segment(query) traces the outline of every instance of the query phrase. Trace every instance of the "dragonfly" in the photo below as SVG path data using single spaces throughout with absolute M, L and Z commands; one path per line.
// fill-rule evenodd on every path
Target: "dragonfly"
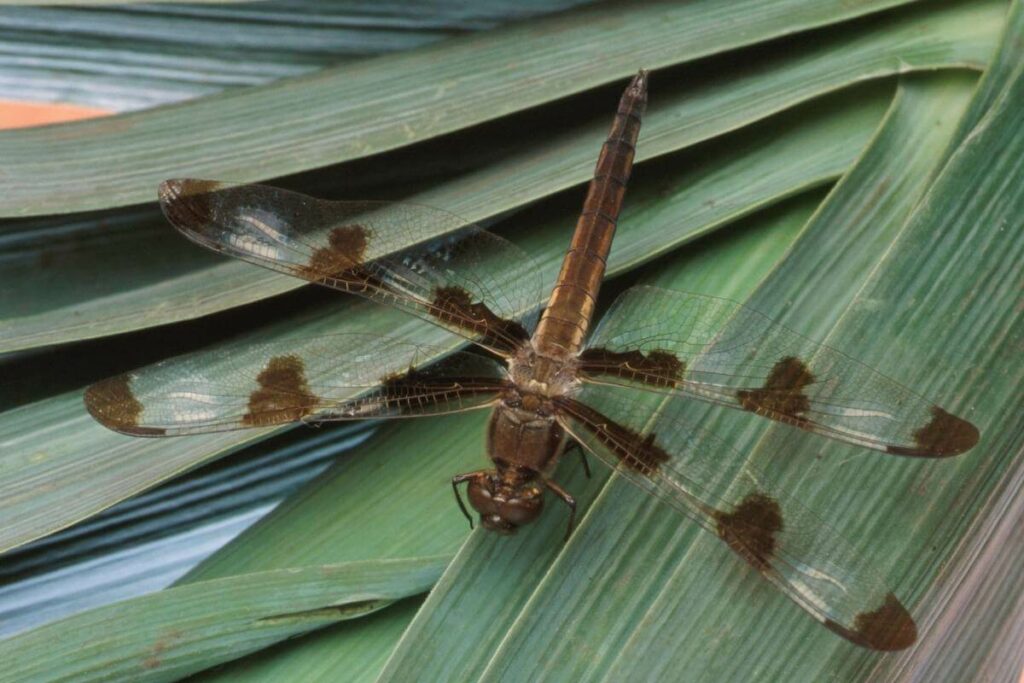
M 732 448 L 693 419 L 693 405 L 725 406 L 831 439 L 898 456 L 943 458 L 969 451 L 980 437 L 976 427 L 848 356 L 810 340 L 741 304 L 713 297 L 645 287 L 626 289 L 591 332 L 599 292 L 631 169 L 648 94 L 648 72 L 641 70 L 626 87 L 603 146 L 569 247 L 547 299 L 530 257 L 506 239 L 443 211 L 417 204 L 325 201 L 273 187 L 191 179 L 167 180 L 159 188 L 159 201 L 168 220 L 189 239 L 214 251 L 399 309 L 441 327 L 473 345 L 458 352 L 376 335 L 327 335 L 313 339 L 247 345 L 242 351 L 209 352 L 170 360 L 95 383 L 84 392 L 85 406 L 106 427 L 136 437 L 164 437 L 293 423 L 425 416 L 490 409 L 485 446 L 492 466 L 452 477 L 457 505 L 474 524 L 459 492 L 462 485 L 483 529 L 510 535 L 540 517 L 548 494 L 565 505 L 571 533 L 577 502 L 552 476 L 560 457 L 576 443 L 629 481 L 703 526 L 823 625 L 857 645 L 887 652 L 911 646 L 918 634 L 912 616 L 855 547 L 792 496 L 750 465 L 728 472 Z M 644 324 L 627 325 L 628 311 L 644 311 Z M 339 368 L 341 352 L 353 360 Z

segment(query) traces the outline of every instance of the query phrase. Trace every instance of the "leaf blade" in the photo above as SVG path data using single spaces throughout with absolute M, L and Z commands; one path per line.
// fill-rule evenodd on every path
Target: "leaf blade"
M 296 289 L 301 283 L 237 263 L 218 261 L 172 240 L 161 216 L 141 213 L 118 232 L 116 253 L 97 253 L 109 243 L 76 237 L 71 255 L 43 239 L 38 249 L 28 248 L 21 262 L 0 263 L 0 275 L 13 284 L 7 295 L 7 319 L 0 323 L 0 349 L 8 351 L 113 334 L 199 317 Z M 663 85 L 645 123 L 638 159 L 649 160 L 686 148 L 863 80 L 883 77 L 907 70 L 980 65 L 986 61 L 1004 6 L 990 2 L 977 5 L 954 6 L 938 12 L 903 11 L 882 29 L 856 26 L 835 31 L 828 42 L 739 70 L 696 75 L 708 80 L 694 87 Z M 608 118 L 601 112 L 567 135 L 541 139 L 516 154 L 407 200 L 445 209 L 470 221 L 482 221 L 586 181 L 592 171 L 594 141 L 603 135 Z M 67 277 L 55 278 L 50 269 L 37 266 L 58 258 Z M 97 275 L 88 265 L 100 257 L 112 267 Z M 39 291 L 56 292 L 55 301 L 42 301 Z M 99 220 L 105 234 L 111 229 L 108 217 Z M 30 225 L 26 231 L 47 229 Z
M 0 681 L 37 680 L 144 681 L 175 679 L 323 626 L 375 612 L 395 600 L 427 590 L 448 560 L 444 556 L 299 567 L 246 574 L 181 586 L 84 612 L 1 641 L 0 652 L 5 664 Z
M 153 188 L 166 177 L 212 177 L 237 182 L 251 182 L 375 154 L 529 107 L 632 74 L 638 61 L 652 69 L 902 4 L 907 0 L 873 0 L 853 6 L 838 0 L 808 6 L 796 1 L 744 0 L 730 3 L 637 6 L 623 16 L 620 8 L 596 8 L 504 30 L 480 39 L 471 38 L 272 84 L 256 90 L 234 92 L 173 106 L 65 125 L 0 133 L 0 155 L 6 159 L 6 173 L 0 180 L 0 216 L 21 216 L 100 209 L 151 200 Z M 727 21 L 709 9 L 727 7 Z
M 0 444 L 7 446 L 3 458 L 5 475 L 0 482 L 0 550 L 6 550 L 67 526 L 181 472 L 267 436 L 271 431 L 257 430 L 190 437 L 187 444 L 164 440 L 140 440 L 115 434 L 92 422 L 81 407 L 80 392 L 72 392 L 0 414 Z M 673 186 L 680 203 L 654 215 L 636 235 L 623 230 L 609 264 L 609 274 L 623 273 L 651 255 L 789 194 L 818 185 L 839 174 L 858 153 L 882 112 L 887 92 L 871 88 L 869 97 L 860 90 L 820 111 L 816 126 L 807 119 L 775 125 L 754 133 L 740 149 L 724 148 L 720 156 L 704 159 L 699 169 L 709 174 L 706 182 L 694 182 L 693 175 L 678 173 Z M 404 314 L 370 304 L 342 301 L 305 316 L 279 322 L 233 343 L 353 333 L 387 336 L 436 346 L 455 345 L 453 338 L 431 325 L 414 320 Z M 533 226 L 521 241 L 547 280 L 554 280 L 567 237 L 563 226 L 571 224 L 574 207 L 561 216 Z M 662 195 L 653 184 L 645 191 L 637 184 L 629 211 L 639 211 L 644 201 L 658 203 Z M 777 164 L 779 153 L 793 158 L 796 164 L 789 166 Z M 682 207 L 688 207 L 697 222 L 684 221 Z M 721 196 L 733 196 L 737 204 L 711 201 Z M 48 482 L 44 490 L 34 483 L 40 481 Z
M 716 538 L 700 533 L 671 514 L 663 514 L 622 481 L 613 480 L 580 525 L 579 538 L 573 538 L 537 587 L 505 588 L 510 579 L 492 564 L 486 588 L 469 578 L 480 575 L 487 558 L 466 562 L 464 580 L 446 575 L 426 603 L 439 606 L 435 612 L 424 609 L 410 627 L 386 673 L 398 681 L 413 668 L 425 674 L 460 667 L 465 650 L 483 649 L 495 653 L 483 671 L 473 665 L 467 670 L 482 680 L 528 680 L 537 677 L 601 680 L 663 678 L 684 666 L 713 671 L 727 680 L 753 676 L 745 667 L 774 666 L 772 677 L 820 677 L 825 671 L 798 674 L 784 669 L 787 662 L 808 662 L 816 658 L 805 653 L 765 661 L 747 654 L 753 634 L 764 621 L 782 613 L 801 626 L 794 641 L 815 639 L 817 652 L 831 653 L 842 642 L 796 610 L 734 558 Z M 862 244 L 865 238 L 850 228 L 864 221 L 871 227 L 871 213 L 851 211 L 848 202 L 856 203 L 865 186 L 884 186 L 894 213 L 906 215 L 914 205 L 913 194 L 923 192 L 928 173 L 921 174 L 939 159 L 955 122 L 947 120 L 940 131 L 913 127 L 920 111 L 949 111 L 966 105 L 972 83 L 962 84 L 946 97 L 918 98 L 913 107 L 887 122 L 907 151 L 926 149 L 928 154 L 892 154 L 893 136 L 879 135 L 860 163 L 879 164 L 879 158 L 889 160 L 872 174 L 857 166 L 835 190 L 775 273 L 792 266 L 794 273 L 816 272 L 817 263 L 800 257 L 801 253 L 821 255 L 814 228 Z M 443 624 L 447 602 L 474 602 L 478 591 L 515 602 L 522 591 L 530 594 L 524 610 L 509 621 L 489 628 L 499 639 L 455 644 L 446 636 L 452 624 Z M 753 429 L 727 417 L 714 423 L 727 426 L 717 433 L 749 434 Z M 688 275 L 665 268 L 654 283 L 678 286 Z M 787 630 L 772 629 L 775 652 L 785 644 Z M 849 248 L 825 251 L 840 260 L 849 257 Z M 762 615 L 756 609 L 758 602 L 777 607 Z M 920 135 L 939 137 L 941 144 L 925 144 Z M 897 182 L 891 180 L 896 172 L 907 174 Z M 899 227 L 898 219 L 887 225 L 890 231 Z M 451 591 L 446 597 L 439 588 L 451 585 Z M 423 649 L 424 638 L 431 642 L 430 652 Z M 439 650 L 447 655 L 434 659 L 431 653 Z M 851 266 L 847 276 L 864 270 Z M 814 298 L 824 308 L 827 298 Z M 762 303 L 781 300 L 764 296 Z M 760 290 L 770 287 L 774 274 Z

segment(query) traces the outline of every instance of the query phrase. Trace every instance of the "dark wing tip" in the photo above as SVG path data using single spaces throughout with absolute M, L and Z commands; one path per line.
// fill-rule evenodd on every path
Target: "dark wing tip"
M 949 413 L 937 406 L 932 406 L 933 419 L 925 429 L 917 436 L 921 440 L 927 443 L 934 448 L 936 452 L 942 455 L 956 455 L 972 449 L 977 443 L 980 437 L 980 433 L 976 426 L 968 421 Z
M 140 426 L 137 421 L 144 408 L 131 391 L 130 376 L 123 374 L 94 383 L 86 389 L 83 399 L 87 410 L 94 419 L 108 429 L 133 436 L 163 436 L 167 431 L 159 428 Z
M 198 191 L 210 191 L 216 183 L 209 181 L 179 178 L 163 180 L 158 187 L 158 199 L 163 206 L 180 200 L 182 198 L 194 194 Z
M 168 179 L 161 182 L 158 187 L 158 198 L 162 203 L 168 200 L 172 200 L 176 197 L 181 194 L 183 185 L 188 182 L 186 179 Z
M 932 406 L 931 410 L 932 418 L 927 424 L 914 432 L 915 447 L 888 446 L 887 451 L 894 454 L 923 457 L 946 457 L 958 455 L 971 449 L 976 445 L 980 437 L 980 432 L 973 424 L 948 412 L 937 406 Z
M 212 222 L 214 210 L 211 194 L 222 186 L 215 181 L 195 179 L 170 179 L 162 182 L 158 189 L 158 196 L 162 211 L 168 220 L 177 228 L 185 232 L 201 231 L 203 227 Z
M 837 634 L 858 645 L 881 651 L 898 651 L 909 647 L 917 640 L 917 630 L 916 625 L 909 613 L 892 593 L 888 593 L 881 607 L 873 611 L 861 613 L 856 616 L 852 630 L 832 621 L 826 619 L 825 626 Z

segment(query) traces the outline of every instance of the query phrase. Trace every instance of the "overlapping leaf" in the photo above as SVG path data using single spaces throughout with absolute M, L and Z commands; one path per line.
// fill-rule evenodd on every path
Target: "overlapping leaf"
M 741 655 L 755 637 L 785 651 L 813 638 L 815 656 L 773 658 L 774 676 L 799 680 L 836 674 L 828 668 L 830 654 L 850 647 L 787 602 L 716 539 L 664 507 L 654 505 L 622 479 L 610 483 L 573 538 L 539 582 L 522 586 L 498 566 L 480 570 L 490 559 L 486 553 L 460 555 L 403 638 L 381 679 L 401 680 L 412 670 L 431 672 L 466 671 L 483 680 L 533 680 L 537 678 L 616 679 L 660 678 L 684 665 L 728 679 L 754 677 L 741 667 L 765 664 Z M 789 325 L 798 322 L 812 334 L 830 329 L 879 259 L 885 255 L 943 153 L 972 90 L 971 80 L 953 80 L 908 85 L 868 152 L 834 190 L 790 252 L 749 301 L 761 311 L 782 301 L 793 301 L 789 314 L 776 316 Z M 447 636 L 453 625 L 446 603 L 476 602 L 484 594 L 498 597 L 494 602 L 523 605 L 506 617 L 493 615 L 483 639 L 468 645 Z M 784 481 L 797 483 L 817 452 L 839 460 L 859 450 L 791 434 L 780 435 L 781 452 L 770 452 L 794 470 Z M 710 410 L 703 426 L 743 448 L 764 431 L 746 417 Z M 840 481 L 816 478 L 796 491 L 805 495 L 809 485 L 825 495 L 810 497 L 810 507 L 825 501 L 848 511 L 858 500 Z M 690 276 L 683 270 L 665 266 L 650 282 L 683 290 Z M 826 506 L 827 520 L 834 528 L 848 529 L 850 525 Z M 881 547 L 876 565 L 885 572 L 894 554 Z M 760 459 L 760 469 L 781 476 L 775 462 Z M 887 474 L 884 461 L 872 467 L 878 480 Z M 733 466 L 735 454 L 722 453 L 722 468 Z M 851 534 L 854 543 L 870 536 L 857 527 Z M 785 298 L 778 297 L 783 282 L 791 284 Z M 625 313 L 640 322 L 644 311 Z M 864 524 L 873 516 L 860 513 L 856 519 Z M 883 509 L 880 501 L 871 501 L 868 509 Z M 573 568 L 588 567 L 585 580 Z M 858 546 L 867 555 L 875 548 Z
M 0 673 L 1 681 L 172 681 L 202 669 L 327 625 L 375 612 L 395 600 L 427 590 L 446 563 L 447 556 L 291 568 L 246 574 L 174 588 L 131 600 L 91 610 L 0 642 L 0 655 L 5 663 Z
M 142 440 L 115 434 L 98 425 L 83 411 L 80 392 L 73 392 L 0 414 L 0 444 L 4 446 L 6 475 L 0 483 L 0 548 L 7 549 L 64 527 L 174 475 L 266 435 L 266 430 L 250 430 L 175 440 Z M 629 211 L 651 216 L 629 230 L 626 216 L 609 268 L 612 273 L 622 272 L 639 262 L 724 222 L 838 175 L 857 154 L 884 110 L 888 86 L 839 97 L 816 117 L 780 122 L 750 133 L 743 143 L 722 147 L 720 154 L 704 156 L 700 163 L 681 163 L 657 185 L 637 183 Z M 379 334 L 453 348 L 459 341 L 435 327 L 378 306 L 350 302 L 339 295 L 339 304 L 267 326 L 233 344 L 336 333 Z M 552 280 L 565 245 L 567 226 L 572 225 L 574 205 L 523 232 L 519 241 L 535 259 L 543 277 Z M 660 192 L 667 186 L 675 198 L 666 203 Z M 346 355 L 339 349 L 339 372 L 343 371 Z M 779 164 L 782 157 L 793 159 L 792 164 Z M 44 490 L 36 482 L 47 482 Z
M 344 2 L 336 3 L 289 1 L 252 3 L 233 2 L 176 4 L 153 7 L 152 3 L 90 3 L 57 7 L 0 7 L 0 98 L 37 101 L 69 101 L 117 112 L 141 109 L 305 73 L 350 59 L 414 48 L 462 33 L 492 28 L 502 23 L 534 17 L 580 4 L 582 0 L 546 1 L 481 0 L 470 5 L 443 0 L 415 3 Z
M 5 174 L 0 179 L 0 216 L 22 216 L 91 210 L 151 201 L 154 186 L 167 177 L 211 177 L 240 183 L 261 180 L 367 156 L 420 141 L 620 79 L 642 67 L 656 69 L 898 5 L 907 0 L 871 0 L 855 5 L 835 0 L 808 5 L 797 0 L 742 0 L 725 4 L 715 0 L 694 3 L 656 3 L 637 5 L 626 14 L 615 4 L 574 12 L 535 24 L 527 23 L 491 34 L 384 57 L 255 89 L 230 93 L 163 108 L 59 126 L 0 133 L 0 155 L 5 161 Z
M 0 275 L 14 283 L 0 303 L 10 317 L 0 324 L 0 350 L 13 350 L 112 334 L 193 318 L 259 300 L 301 286 L 298 281 L 236 263 L 217 261 L 173 235 L 157 211 L 140 212 L 87 225 L 47 221 L 25 223 L 7 237 L 11 257 L 0 264 Z M 760 60 L 753 66 L 693 70 L 677 82 L 656 83 L 657 94 L 645 125 L 639 159 L 652 159 L 744 126 L 793 105 L 856 82 L 913 69 L 965 66 L 980 67 L 987 61 L 1004 9 L 1003 3 L 989 2 L 976 5 L 955 5 L 938 11 L 904 11 L 883 25 L 854 26 L 830 33 L 827 39 Z M 553 135 L 531 130 L 520 151 L 451 182 L 408 199 L 443 208 L 472 221 L 480 221 L 520 207 L 586 180 L 593 164 L 593 147 L 608 125 L 607 112 L 596 112 L 562 135 Z M 91 266 L 99 259 L 108 265 L 99 273 Z M 155 183 L 146 199 L 155 197 Z
M 1014 474 L 1008 455 L 1021 447 L 1008 426 L 1023 407 L 1011 391 L 1022 380 L 1007 354 L 1024 339 L 1012 297 L 1021 275 L 1021 145 L 1011 115 L 1023 107 L 1021 74 L 1012 57 L 1021 41 L 1011 33 L 958 132 L 955 118 L 970 91 L 967 74 L 911 81 L 868 153 L 835 191 L 794 248 L 754 297 L 754 305 L 801 331 L 843 349 L 979 421 L 984 437 L 980 449 L 941 472 L 911 463 L 876 462 L 858 451 L 801 439 L 795 446 L 777 429 L 760 429 L 713 414 L 707 420 L 783 481 L 794 485 L 829 522 L 866 546 L 929 633 L 953 583 L 936 582 L 936 571 L 971 524 L 983 522 L 998 477 Z M 550 513 L 532 535 L 512 541 L 473 536 L 393 656 L 384 676 L 531 679 L 536 676 L 612 680 L 671 676 L 684 668 L 696 679 L 891 676 L 899 664 L 849 649 L 758 580 L 719 543 L 662 512 L 617 480 L 585 482 L 570 460 L 559 473 L 585 500 L 598 497 L 577 537 L 563 551 L 555 542 L 565 521 Z M 301 564 L 451 552 L 465 532 L 445 485 L 446 476 L 480 465 L 479 416 L 413 424 L 393 430 L 206 565 L 194 580 Z M 833 177 L 847 168 L 875 124 L 889 93 L 871 88 L 831 100 L 831 108 L 807 107 L 745 133 L 640 166 L 615 251 L 617 273 L 737 217 Z M 191 440 L 187 445 L 118 442 L 82 419 L 77 396 L 67 394 L 0 417 L 7 429 L 3 464 L 13 477 L 2 496 L 8 543 L 16 543 L 49 531 L 259 435 Z M 887 14 L 927 19 L 886 35 L 887 22 L 864 22 L 833 44 L 819 33 L 821 56 L 845 46 L 830 75 L 810 58 L 752 68 L 721 86 L 739 103 L 766 100 L 764 107 L 734 109 L 711 97 L 674 110 L 697 119 L 667 151 L 709 137 L 860 78 L 927 66 L 977 64 L 964 54 L 986 55 L 1003 5 L 986 3 Z M 364 628 L 330 630 L 224 673 L 273 680 L 351 673 L 351 678 L 375 678 L 416 607 L 408 602 L 370 618 Z M 678 288 L 700 289 L 700 280 L 720 283 L 714 292 L 744 299 L 795 236 L 817 198 L 810 196 L 751 224 L 762 228 L 709 244 L 698 253 L 707 260 L 674 260 L 650 276 Z M 515 207 L 583 179 L 588 165 L 580 143 L 578 160 L 522 154 L 420 196 L 472 207 L 474 193 L 528 163 L 540 169 L 533 182 L 569 174 L 565 184 L 543 190 L 523 184 L 503 208 Z M 340 318 L 360 331 L 393 330 L 403 320 L 370 308 L 343 305 L 254 332 L 252 339 L 337 329 Z M 510 233 L 536 253 L 548 278 L 563 247 L 571 213 L 555 203 L 530 212 L 531 225 Z M 860 58 L 880 49 L 869 36 L 901 36 L 902 46 L 874 61 Z M 930 31 L 945 22 L 955 39 L 929 43 Z M 937 181 L 909 223 L 902 221 L 934 177 Z M 419 338 L 428 328 L 411 324 L 397 331 Z M 942 140 L 967 140 L 950 156 Z M 189 670 L 210 661 L 192 652 Z M 475 216 L 496 214 L 480 199 Z M 118 330 L 104 319 L 96 335 Z M 763 26 L 766 15 L 743 18 Z M 922 641 L 934 655 L 947 651 Z M 963 657 L 964 678 L 974 671 Z M 711 12 L 704 29 L 720 20 Z

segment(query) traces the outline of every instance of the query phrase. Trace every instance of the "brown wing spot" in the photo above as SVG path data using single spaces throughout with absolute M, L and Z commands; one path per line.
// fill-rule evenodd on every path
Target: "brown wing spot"
M 931 406 L 932 419 L 928 424 L 914 432 L 914 440 L 917 448 L 889 446 L 886 451 L 898 455 L 921 456 L 951 456 L 966 452 L 975 446 L 979 438 L 979 431 L 972 423 L 951 414 L 937 406 Z
M 243 417 L 243 424 L 252 426 L 276 424 L 299 420 L 313 412 L 318 402 L 317 398 L 311 391 L 306 379 L 303 361 L 297 355 L 274 356 L 256 378 L 260 387 L 251 393 L 248 405 L 249 410 Z
M 474 303 L 469 292 L 457 286 L 436 287 L 433 301 L 429 311 L 434 317 L 443 322 L 479 334 L 482 342 L 507 347 L 512 343 L 528 340 L 529 336 L 523 326 L 516 321 L 503 319 L 496 315 L 484 304 L 480 302 Z
M 379 400 L 381 406 L 389 404 L 404 411 L 414 411 L 432 406 L 457 405 L 463 400 L 483 395 L 492 395 L 508 387 L 503 380 L 487 377 L 439 375 L 427 370 L 411 368 L 407 372 L 390 374 L 380 378 L 381 387 L 377 392 L 363 399 L 359 403 L 364 406 Z
M 309 279 L 317 280 L 326 277 L 341 277 L 345 274 L 363 264 L 371 230 L 362 225 L 352 224 L 333 228 L 328 236 L 328 246 L 319 248 L 314 251 L 308 264 L 300 269 L 300 274 Z
M 416 368 L 410 367 L 407 371 L 390 373 L 381 377 L 379 381 L 382 388 L 401 387 L 415 380 L 417 373 Z
M 587 348 L 580 355 L 580 368 L 583 372 L 594 375 L 611 375 L 638 382 L 664 387 L 676 387 L 681 381 L 687 365 L 671 352 L 658 349 L 652 350 L 646 353 L 636 350 L 617 352 L 602 348 Z
M 663 462 L 669 461 L 670 455 L 655 443 L 656 435 L 652 432 L 641 439 L 637 433 L 613 422 L 610 426 L 616 433 L 625 435 L 631 440 L 630 447 L 622 449 L 619 455 L 622 462 L 631 469 L 648 476 L 655 473 Z
M 882 651 L 892 651 L 905 649 L 914 643 L 918 637 L 915 623 L 908 612 L 893 594 L 889 593 L 886 597 L 883 605 L 874 611 L 857 614 L 852 630 L 830 620 L 825 620 L 824 625 L 832 631 L 858 645 Z
M 653 475 L 663 463 L 670 459 L 670 455 L 656 443 L 656 435 L 652 433 L 643 435 L 612 420 L 595 409 L 576 400 L 562 398 L 555 401 L 557 408 L 583 422 L 599 442 L 607 448 L 628 468 L 647 476 Z
M 809 401 L 803 391 L 804 387 L 814 382 L 814 376 L 803 362 L 794 357 L 785 357 L 775 363 L 762 389 L 737 390 L 737 397 L 743 409 L 776 419 L 780 416 L 796 418 L 809 409 Z
M 84 395 L 84 401 L 88 411 L 96 420 L 109 429 L 136 436 L 160 436 L 165 434 L 166 430 L 159 428 L 138 426 L 138 420 L 142 413 L 143 406 L 134 395 L 130 385 L 130 378 L 127 373 L 95 383 L 87 388 Z
M 422 369 L 411 367 L 404 372 L 397 372 L 386 375 L 380 378 L 380 388 L 377 394 L 383 394 L 395 397 L 412 394 L 428 389 L 434 390 L 449 384 L 453 389 L 457 386 L 454 379 L 447 378 L 441 379 Z
M 715 516 L 718 536 L 759 571 L 763 572 L 768 569 L 775 549 L 775 535 L 784 528 L 780 507 L 775 500 L 762 493 L 753 493 L 748 495 L 730 513 L 716 512 Z
M 445 359 L 434 365 L 426 368 L 409 367 L 405 372 L 396 372 L 385 375 L 380 378 L 381 389 L 395 393 L 428 389 L 432 391 L 457 391 L 464 390 L 470 393 L 484 391 L 492 392 L 508 387 L 505 380 L 492 377 L 465 375 L 446 374 L 442 371 L 449 359 Z
M 508 387 L 503 380 L 487 377 L 440 375 L 434 372 L 435 368 L 422 369 L 411 368 L 405 372 L 396 372 L 380 377 L 380 387 L 374 391 L 344 403 L 335 415 L 342 417 L 364 417 L 425 414 L 431 412 L 441 413 L 461 410 L 481 406 L 479 398 L 496 398 L 499 392 Z

